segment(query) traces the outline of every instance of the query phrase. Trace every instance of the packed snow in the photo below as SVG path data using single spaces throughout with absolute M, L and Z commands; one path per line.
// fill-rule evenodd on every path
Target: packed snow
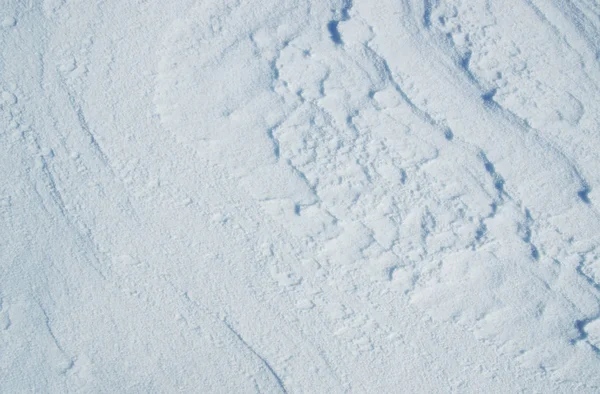
M 0 0 L 0 305 L 0 393 L 62 393 L 450 393 L 600 393 L 600 128 L 600 3 L 596 0 L 95 0 Z

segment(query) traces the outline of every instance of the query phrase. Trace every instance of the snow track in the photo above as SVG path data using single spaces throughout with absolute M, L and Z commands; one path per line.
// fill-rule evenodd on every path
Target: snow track
M 590 1 L 467 2 L 460 0 L 414 1 L 264 1 L 98 2 L 45 1 L 37 4 L 0 0 L 0 146 L 5 148 L 0 160 L 0 365 L 0 392 L 397 392 L 597 392 L 600 387 L 600 215 L 598 211 L 600 90 L 598 6 Z

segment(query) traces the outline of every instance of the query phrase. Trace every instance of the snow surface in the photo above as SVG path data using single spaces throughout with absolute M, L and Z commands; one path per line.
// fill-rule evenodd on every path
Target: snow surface
M 490 392 L 600 393 L 600 162 L 600 5 L 597 0 L 201 0 L 38 0 L 0 0 L 0 393 L 288 392 L 293 393 Z

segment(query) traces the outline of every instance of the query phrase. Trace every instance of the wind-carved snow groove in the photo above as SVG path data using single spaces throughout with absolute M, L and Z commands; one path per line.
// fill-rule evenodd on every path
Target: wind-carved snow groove
M 67 359 L 66 365 L 63 365 L 61 369 L 61 374 L 64 374 L 70 369 L 74 366 L 74 362 L 72 358 L 68 356 L 66 352 L 56 336 L 51 326 L 50 318 L 46 310 L 39 301 L 37 303 L 39 308 L 40 308 L 43 315 L 45 327 L 52 340 L 52 341 L 61 354 Z
M 600 319 L 600 311 L 591 316 L 574 321 L 574 325 L 580 336 L 571 340 L 572 345 L 584 340 L 600 358 L 600 343 L 596 344 L 591 342 L 588 337 L 590 337 L 586 329 L 587 325 Z M 580 255 L 578 264 L 576 268 L 577 272 L 589 285 L 593 287 L 598 294 L 600 294 L 600 284 L 591 276 L 584 271 L 586 259 L 585 256 Z
M 72 214 L 67 208 L 66 202 L 61 193 L 58 186 L 54 175 L 49 166 L 48 159 L 41 154 L 41 147 L 35 135 L 27 133 L 23 137 L 25 142 L 31 146 L 38 154 L 41 165 L 41 170 L 47 182 L 45 186 L 48 190 L 51 200 L 59 211 L 61 216 L 66 222 L 76 236 L 79 242 L 83 244 L 79 246 L 87 252 L 91 251 L 93 262 L 86 258 L 91 267 L 102 279 L 106 280 L 106 277 L 100 268 L 101 264 L 94 251 L 96 248 L 91 236 L 91 231 L 86 224 L 79 220 L 77 216 Z M 43 199 L 42 195 L 38 191 L 38 195 Z M 84 249 L 83 245 L 87 245 Z
M 59 80 L 59 84 L 68 97 L 69 104 L 76 115 L 78 123 L 83 133 L 89 140 L 93 155 L 101 162 L 114 180 L 118 179 L 117 172 L 112 165 L 110 160 L 100 145 L 90 127 L 86 118 L 82 107 L 78 102 L 76 97 L 72 92 L 70 88 L 63 79 Z M 135 220 L 139 222 L 139 217 L 130 200 L 128 195 L 125 200 L 127 211 Z
M 71 232 L 77 246 L 83 252 L 82 257 L 89 267 L 103 279 L 107 281 L 107 277 L 103 271 L 98 249 L 90 228 L 71 208 L 68 203 L 68 199 L 64 196 L 59 183 L 60 179 L 53 170 L 51 163 L 55 151 L 42 149 L 43 134 L 39 134 L 35 127 L 28 126 L 22 130 L 21 139 L 35 158 L 39 160 L 37 168 L 42 176 L 38 178 L 43 184 L 41 189 L 32 175 L 30 179 L 34 191 L 40 199 L 43 209 L 50 215 L 57 216 L 50 209 L 50 205 L 59 211 L 59 218 L 63 219 Z M 45 110 L 51 121 L 51 132 L 59 132 L 58 139 L 64 144 L 65 136 L 60 134 L 59 123 L 51 108 Z M 85 132 L 89 133 L 89 128 L 82 112 L 77 111 L 73 97 L 69 94 L 69 102 L 77 116 L 78 121 Z M 44 56 L 40 53 L 39 60 L 39 74 L 40 80 L 38 85 L 44 94 L 48 94 L 45 87 Z M 59 79 L 57 82 L 60 87 L 68 91 L 64 81 Z M 47 200 L 53 204 L 47 205 Z
M 572 340 L 571 339 L 571 344 L 575 345 L 577 342 L 584 341 L 586 342 L 598 357 L 600 357 L 600 347 L 588 340 L 589 335 L 586 330 L 586 326 L 591 323 L 599 319 L 600 319 L 600 313 L 599 313 L 591 317 L 575 321 L 574 325 L 580 335 Z
M 61 177 L 53 172 L 52 159 L 55 153 L 51 150 L 49 154 L 43 153 L 42 146 L 39 141 L 40 136 L 36 134 L 34 130 L 30 129 L 23 133 L 23 141 L 35 152 L 40 164 L 39 169 L 43 175 L 42 179 L 46 180 L 44 187 L 50 200 L 58 210 L 75 240 L 77 245 L 82 251 L 82 257 L 89 267 L 104 280 L 108 280 L 108 273 L 103 267 L 101 260 L 103 256 L 95 239 L 90 224 L 81 218 L 77 211 L 77 205 L 69 204 L 69 188 L 61 190 Z M 76 121 L 84 134 L 89 137 L 92 153 L 110 173 L 114 180 L 115 174 L 109 163 L 107 158 L 91 132 L 82 109 L 76 102 L 75 98 L 70 92 L 64 81 L 59 80 L 58 84 L 64 89 L 68 96 L 68 102 L 76 116 Z M 53 130 L 58 133 L 57 137 L 61 141 L 64 148 L 69 151 L 64 141 L 66 137 L 60 133 L 61 128 L 51 107 L 47 112 L 54 125 Z M 139 219 L 131 203 L 127 197 L 126 202 L 128 211 L 135 220 Z M 50 214 L 53 214 L 45 205 L 44 196 L 34 183 L 37 194 L 41 199 L 45 210 Z M 43 83 L 39 85 L 44 89 Z
M 381 69 L 382 69 L 388 80 L 395 90 L 408 105 L 415 114 L 423 121 L 442 131 L 446 140 L 451 141 L 454 137 L 453 131 L 448 127 L 438 122 L 427 112 L 418 107 L 410 98 L 395 79 L 389 66 L 386 60 L 367 44 L 364 44 L 365 48 L 377 62 Z
M 65 77 L 59 75 L 55 81 L 60 88 L 58 92 L 62 91 L 66 96 L 69 105 L 76 116 L 76 121 L 84 135 L 89 139 L 92 155 L 97 158 L 108 171 L 113 179 L 117 179 L 117 175 L 108 158 L 96 138 L 89 125 L 81 105 L 78 101 L 75 93 Z M 46 81 L 45 62 L 44 53 L 40 53 L 39 61 L 40 73 L 39 88 L 47 95 L 56 97 L 57 91 L 48 91 L 46 88 Z M 53 112 L 53 108 L 48 109 L 48 115 L 53 121 L 55 131 L 58 133 L 58 137 L 62 142 L 63 146 L 68 152 L 69 148 L 65 143 L 66 137 L 61 131 L 62 127 L 58 125 L 64 120 L 59 118 Z M 128 196 L 126 196 L 125 203 L 128 213 L 132 217 L 139 222 L 139 217 Z M 80 224 L 85 228 L 86 233 L 91 234 L 91 232 L 86 224 L 81 222 Z M 43 157 L 44 165 L 47 169 L 47 160 Z M 41 149 L 38 143 L 38 150 Z
M 109 160 L 96 139 L 89 126 L 83 110 L 77 101 L 75 96 L 68 85 L 65 80 L 61 78 L 58 82 L 63 91 L 67 94 L 69 104 L 76 115 L 81 131 L 89 138 L 92 149 L 94 152 L 104 165 L 110 168 Z
M 488 110 L 500 112 L 502 116 L 520 127 L 524 132 L 533 132 L 537 139 L 544 142 L 558 157 L 570 166 L 572 172 L 579 183 L 579 189 L 573 191 L 580 200 L 592 209 L 592 214 L 598 217 L 598 212 L 590 198 L 591 189 L 590 185 L 582 173 L 576 158 L 569 156 L 569 144 L 564 147 L 557 143 L 561 141 L 554 135 L 548 136 L 530 124 L 526 117 L 518 115 L 513 108 L 506 108 L 498 103 L 494 97 L 497 93 L 497 87 L 486 91 L 483 87 L 485 83 L 478 78 L 470 68 L 471 49 L 468 49 L 458 67 L 477 88 L 485 92 L 480 96 Z M 584 54 L 576 49 L 569 41 L 568 37 L 553 23 L 546 16 L 533 0 L 528 0 L 526 3 L 543 23 L 547 24 L 566 47 L 575 54 L 580 63 L 582 72 L 594 88 L 598 90 L 597 81 L 588 73 Z M 518 224 L 518 231 L 522 240 L 530 245 L 532 259 L 540 260 L 540 252 L 531 240 L 533 221 L 530 211 L 525 208 L 525 220 Z M 598 345 L 589 341 L 586 326 L 600 318 L 600 313 L 589 317 L 576 320 L 574 326 L 580 335 L 571 341 L 573 344 L 585 340 L 597 355 L 599 352 Z M 585 262 L 583 259 L 575 268 L 577 274 L 583 278 L 597 293 L 599 289 L 598 284 L 588 275 L 584 271 Z M 460 52 L 453 37 L 445 41 L 449 43 L 448 47 L 456 53 Z M 473 46 L 468 37 L 469 30 L 463 33 L 467 35 L 467 49 Z M 582 115 L 574 120 L 574 127 L 578 125 Z M 497 23 L 496 18 L 488 8 L 489 15 L 493 15 L 494 23 Z M 431 10 L 426 7 L 425 15 L 431 14 Z M 494 52 L 487 47 L 486 52 Z M 449 32 L 446 37 L 452 37 Z M 559 11 L 565 13 L 564 8 Z M 448 49 L 442 46 L 442 50 Z M 593 67 L 598 64 L 594 62 Z M 566 19 L 570 18 L 565 14 Z
M 490 162 L 484 152 L 480 152 L 480 156 L 484 164 L 485 169 L 488 174 L 492 177 L 494 186 L 498 194 L 497 198 L 502 201 L 505 196 L 509 197 L 504 190 L 504 186 L 505 182 L 502 176 L 496 172 L 494 165 Z
M 466 77 L 481 93 L 480 97 L 485 107 L 491 111 L 497 111 L 503 117 L 513 124 L 517 125 L 524 132 L 533 132 L 537 139 L 546 143 L 554 153 L 561 157 L 571 168 L 571 170 L 578 179 L 580 184 L 580 189 L 576 191 L 576 195 L 586 204 L 591 205 L 591 201 L 589 197 L 590 188 L 588 182 L 582 174 L 578 164 L 561 149 L 554 141 L 554 137 L 548 137 L 539 130 L 532 126 L 525 118 L 520 116 L 514 111 L 499 104 L 494 98 L 498 91 L 497 87 L 486 88 L 486 83 L 481 79 L 476 76 L 470 67 L 470 62 L 472 55 L 472 49 L 467 49 L 461 57 L 459 48 L 450 34 L 445 34 L 441 41 L 446 45 L 436 44 L 441 50 L 441 52 L 445 52 L 452 58 L 458 56 L 459 60 L 456 66 Z M 423 21 L 429 21 L 429 24 L 425 24 L 427 28 L 427 33 L 431 35 L 436 33 L 431 30 L 431 15 L 435 7 L 439 6 L 439 0 L 424 0 L 424 10 Z M 534 9 L 539 16 L 549 23 L 541 11 L 533 4 L 531 0 L 527 0 L 527 4 Z M 568 43 L 566 43 L 570 49 L 577 53 Z M 552 26 L 559 35 L 557 28 L 552 25 Z M 589 80 L 595 83 L 592 78 L 588 76 Z M 467 38 L 468 48 L 471 46 Z M 579 55 L 583 64 L 583 59 L 579 53 Z M 595 212 L 599 212 L 594 208 Z
M 479 241 L 482 237 L 487 227 L 485 224 L 485 220 L 494 218 L 497 212 L 505 202 L 505 198 L 509 200 L 514 201 L 512 197 L 504 189 L 505 182 L 504 178 L 496 172 L 495 167 L 492 162 L 488 159 L 486 154 L 483 151 L 479 153 L 484 165 L 485 169 L 492 179 L 494 187 L 497 191 L 497 195 L 492 204 L 492 212 L 488 217 L 481 220 L 481 231 L 478 231 L 476 237 L 476 241 Z M 533 219 L 528 208 L 524 207 L 524 221 L 517 223 L 517 231 L 524 242 L 529 245 L 532 258 L 537 261 L 540 257 L 538 248 L 532 241 L 532 229 Z M 521 202 L 516 204 L 521 207 Z
M 432 11 L 434 7 L 438 5 L 439 0 L 423 0 L 424 2 L 424 8 L 423 23 L 425 27 L 425 28 L 429 29 L 431 26 L 431 21 Z
M 582 188 L 577 194 L 580 199 L 586 204 L 591 204 L 591 201 L 589 197 L 589 193 L 591 192 L 591 188 L 587 185 L 587 182 L 583 182 Z
M 540 255 L 537 247 L 533 244 L 532 239 L 532 231 L 533 219 L 529 210 L 525 207 L 525 220 L 523 224 L 519 223 L 518 228 L 519 233 L 522 235 L 522 240 L 526 243 L 530 245 L 531 253 L 531 257 L 535 260 L 539 260 Z
M 582 71 L 594 85 L 597 90 L 599 88 L 598 83 L 589 73 L 587 69 L 588 65 L 585 60 L 584 55 L 573 47 L 568 38 L 556 25 L 551 22 L 543 11 L 535 4 L 533 0 L 526 0 L 526 4 L 531 8 L 541 21 L 549 26 L 556 36 L 561 38 L 561 39 L 568 48 L 578 56 L 581 66 Z M 558 8 L 559 12 L 563 13 L 566 19 L 574 15 L 566 15 L 566 8 L 576 8 L 570 0 L 566 5 L 566 6 Z M 576 19 L 571 21 L 576 29 L 581 29 L 581 21 Z M 593 44 L 586 40 L 586 43 L 591 51 L 596 51 Z M 583 35 L 583 37 L 587 37 L 587 35 Z M 593 64 L 592 67 L 596 65 L 597 64 Z M 598 57 L 598 51 L 596 55 Z
M 232 334 L 251 352 L 254 356 L 258 358 L 275 381 L 280 388 L 283 393 L 287 393 L 285 386 L 281 378 L 275 371 L 268 361 L 257 352 L 250 344 L 246 342 L 243 338 L 231 325 L 227 320 L 222 320 L 223 323 Z
M 337 45 L 343 45 L 344 43 L 338 28 L 339 23 L 346 21 L 350 19 L 349 12 L 353 5 L 351 0 L 343 0 L 342 6 L 339 12 L 339 16 L 336 17 L 327 23 L 327 29 L 330 35 L 331 40 Z
M 478 87 L 479 90 L 483 92 L 481 97 L 485 104 L 492 107 L 496 105 L 493 98 L 496 92 L 495 89 L 487 91 L 483 87 L 480 80 L 474 75 L 470 68 L 470 64 L 473 53 L 471 49 L 467 49 L 461 52 L 455 44 L 451 34 L 447 34 L 442 37 L 442 42 L 451 48 L 450 55 L 456 60 L 455 63 L 457 67 L 461 70 L 471 83 Z M 427 34 L 436 34 L 431 30 L 434 26 L 432 22 L 432 15 L 435 9 L 440 6 L 439 0 L 424 0 L 423 13 L 423 25 Z M 438 22 L 443 24 L 444 19 L 440 16 Z
M 564 150 L 552 142 L 552 138 L 548 138 L 540 133 L 541 131 L 531 126 L 527 120 L 518 116 L 510 110 L 503 107 L 496 102 L 494 98 L 497 90 L 493 88 L 480 96 L 488 110 L 501 112 L 501 114 L 515 124 L 519 124 L 525 132 L 534 132 L 538 139 L 545 142 L 556 155 L 562 160 L 569 165 L 571 170 L 575 177 L 580 182 L 579 190 L 575 189 L 577 197 L 584 203 L 588 205 L 593 204 L 589 197 L 591 189 L 587 181 L 573 158 L 569 157 Z M 523 241 L 530 244 L 531 250 L 531 257 L 535 260 L 540 260 L 540 252 L 537 248 L 531 241 L 532 228 L 534 223 L 531 214 L 527 208 L 525 208 L 525 220 L 518 224 L 518 231 Z M 573 324 L 579 333 L 578 338 L 574 339 L 572 343 L 585 340 L 598 355 L 598 349 L 597 344 L 590 342 L 586 328 L 590 323 L 596 321 L 600 316 L 596 315 L 578 320 Z M 476 86 L 483 86 L 477 80 L 469 68 L 468 61 L 463 61 L 461 65 L 468 79 L 476 82 Z M 591 278 L 587 277 L 583 271 L 584 262 L 581 262 L 577 268 L 577 272 L 585 278 L 587 282 L 597 290 L 597 285 Z M 594 207 L 592 213 L 597 216 Z M 471 53 L 467 53 L 468 60 Z
M 280 157 L 280 149 L 279 142 L 275 136 L 274 137 L 274 133 L 279 125 L 279 124 L 272 127 L 267 130 L 267 136 L 271 141 L 273 145 L 273 153 L 277 161 Z
M 484 152 L 480 151 L 479 155 L 484 165 L 485 170 L 492 178 L 497 194 L 493 199 L 490 205 L 491 211 L 487 216 L 479 219 L 479 225 L 476 232 L 474 241 L 472 245 L 472 249 L 475 250 L 477 244 L 481 243 L 487 232 L 487 226 L 486 221 L 495 218 L 499 207 L 504 203 L 503 196 L 504 190 L 503 192 L 504 179 L 498 174 L 497 174 L 493 165 L 488 159 Z
M 84 115 L 83 111 L 80 107 L 76 107 L 75 109 L 79 123 L 82 129 L 90 139 L 90 141 L 94 151 L 98 154 L 100 158 L 105 165 L 108 165 L 108 161 L 107 157 L 101 148 L 95 137 L 92 132 L 91 132 L 86 119 Z M 71 100 L 72 95 L 69 99 Z

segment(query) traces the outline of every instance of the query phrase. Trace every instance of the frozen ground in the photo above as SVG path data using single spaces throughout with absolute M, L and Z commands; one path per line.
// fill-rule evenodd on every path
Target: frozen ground
M 204 0 L 0 0 L 0 392 L 5 393 L 279 392 L 302 393 L 483 392 L 599 393 L 600 389 L 600 47 L 600 6 L 597 0 Z

